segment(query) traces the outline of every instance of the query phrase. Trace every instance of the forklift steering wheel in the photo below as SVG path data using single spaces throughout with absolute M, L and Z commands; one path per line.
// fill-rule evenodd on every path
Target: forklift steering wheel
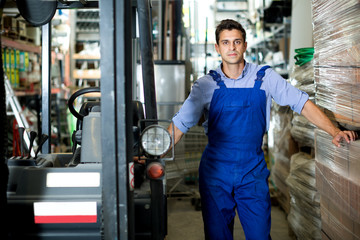
M 90 87 L 88 88 L 84 88 L 79 90 L 72 94 L 68 101 L 68 107 L 70 111 L 77 119 L 82 120 L 83 120 L 84 117 L 85 116 L 76 111 L 73 105 L 74 102 L 76 98 L 84 94 L 94 92 L 100 92 L 100 88 L 98 87 Z

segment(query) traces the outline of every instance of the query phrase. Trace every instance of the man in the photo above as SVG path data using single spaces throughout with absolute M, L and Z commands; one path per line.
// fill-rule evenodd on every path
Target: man
M 262 148 L 262 139 L 269 126 L 270 110 L 272 98 L 280 105 L 288 105 L 295 111 L 302 114 L 310 121 L 333 136 L 333 143 L 337 146 L 344 139 L 348 142 L 356 139 L 355 133 L 351 131 L 341 131 L 333 125 L 321 110 L 308 99 L 308 95 L 292 86 L 273 70 L 245 62 L 244 56 L 247 46 L 245 29 L 237 22 L 229 19 L 221 21 L 216 30 L 216 51 L 221 55 L 222 63 L 216 70 L 196 81 L 189 96 L 178 113 L 173 117 L 175 144 L 180 140 L 184 133 L 197 123 L 200 117 L 204 114 L 206 120 L 203 125 L 208 136 L 208 144 L 203 154 L 199 169 L 199 185 L 201 197 L 205 235 L 206 239 L 233 239 L 233 227 L 236 208 L 247 239 L 259 240 L 270 239 L 271 205 L 268 186 L 269 171 L 264 160 Z M 168 130 L 172 133 L 172 123 Z

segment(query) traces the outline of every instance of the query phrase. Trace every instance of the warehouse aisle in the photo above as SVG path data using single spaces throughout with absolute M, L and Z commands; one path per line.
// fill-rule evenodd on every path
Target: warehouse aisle
M 177 199 L 173 198 L 168 200 L 168 235 L 166 240 L 204 240 L 203 228 L 203 224 L 201 215 L 201 211 L 195 211 L 194 207 L 189 199 Z M 284 211 L 277 206 L 272 206 L 272 223 L 271 236 L 273 240 L 290 240 L 294 239 L 289 236 L 288 225 L 286 217 Z M 245 240 L 245 238 L 239 221 L 237 217 L 236 218 L 234 230 L 234 239 L 239 240 Z

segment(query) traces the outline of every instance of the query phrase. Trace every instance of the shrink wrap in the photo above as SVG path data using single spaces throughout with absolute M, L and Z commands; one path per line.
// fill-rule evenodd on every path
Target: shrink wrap
M 300 152 L 291 156 L 290 174 L 286 180 L 287 185 L 289 186 L 291 199 L 290 204 L 290 211 L 288 217 L 288 222 L 298 239 L 321 239 L 321 229 L 320 206 L 320 198 L 316 188 L 315 175 L 315 160 L 310 155 Z
M 316 87 L 316 104 L 331 111 L 338 122 L 344 123 L 360 127 L 360 41 L 360 5 L 358 0 L 312 0 L 313 18 L 313 30 L 315 54 L 314 55 L 314 68 Z
M 331 239 L 360 239 L 360 149 L 360 140 L 349 143 L 342 143 L 340 147 L 335 147 L 332 143 L 332 137 L 320 130 L 315 130 L 316 174 L 316 184 L 321 200 L 321 208 L 322 230 Z

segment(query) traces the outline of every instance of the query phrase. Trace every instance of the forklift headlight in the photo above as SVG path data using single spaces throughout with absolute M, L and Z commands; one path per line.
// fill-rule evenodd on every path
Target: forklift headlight
M 159 125 L 151 125 L 144 130 L 141 136 L 141 145 L 145 152 L 150 155 L 155 156 L 160 156 L 165 153 L 167 152 L 170 147 L 171 143 L 171 137 L 167 130 L 163 127 Z

